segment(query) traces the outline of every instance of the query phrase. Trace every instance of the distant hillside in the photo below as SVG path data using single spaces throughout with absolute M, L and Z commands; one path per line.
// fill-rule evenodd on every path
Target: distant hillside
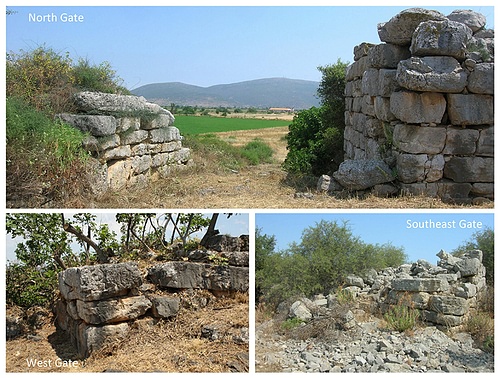
M 178 105 L 194 105 L 210 107 L 222 106 L 233 107 L 256 107 L 260 108 L 279 107 L 285 107 L 299 109 L 306 109 L 320 104 L 317 96 L 318 82 L 283 78 L 268 78 L 241 82 L 237 83 L 216 85 L 208 87 L 202 87 L 175 82 L 165 83 L 158 83 L 142 86 L 131 91 L 134 95 L 143 96 L 148 100 L 163 105 L 174 103 Z

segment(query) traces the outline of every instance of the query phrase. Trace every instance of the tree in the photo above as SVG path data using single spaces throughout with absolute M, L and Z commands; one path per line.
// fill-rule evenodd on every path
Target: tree
M 452 254 L 458 257 L 462 256 L 466 252 L 471 250 L 478 249 L 483 252 L 483 264 L 486 269 L 486 282 L 494 288 L 494 232 L 491 228 L 487 228 L 482 231 L 478 231 L 474 233 L 470 240 L 466 241 L 454 250 Z
M 256 287 L 262 294 L 262 300 L 276 304 L 285 299 L 298 294 L 308 296 L 320 293 L 327 294 L 335 290 L 344 283 L 346 276 L 350 274 L 360 274 L 371 268 L 379 270 L 389 266 L 398 266 L 405 262 L 407 257 L 402 248 L 393 246 L 389 243 L 382 245 L 374 245 L 363 242 L 360 238 L 354 235 L 347 222 L 338 223 L 323 220 L 305 229 L 302 234 L 300 243 L 292 243 L 286 251 L 274 252 L 275 238 L 262 234 L 261 230 L 256 231 Z
M 287 147 L 289 151 L 284 163 L 284 167 L 288 172 L 296 174 L 312 174 L 317 175 L 334 172 L 343 160 L 343 135 L 345 127 L 344 114 L 345 105 L 344 101 L 345 77 L 345 71 L 348 63 L 342 63 L 339 58 L 336 64 L 318 68 L 323 75 L 318 90 L 321 105 L 318 109 L 314 107 L 300 112 L 294 117 L 287 136 Z

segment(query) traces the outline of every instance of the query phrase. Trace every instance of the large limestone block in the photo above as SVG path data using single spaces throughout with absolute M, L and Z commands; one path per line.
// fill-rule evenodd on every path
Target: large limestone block
M 59 273 L 59 288 L 61 293 L 66 300 L 73 300 L 78 299 L 84 301 L 91 301 L 126 295 L 130 290 L 139 287 L 142 283 L 141 273 L 136 263 L 130 262 L 125 263 L 111 264 L 101 264 L 89 266 L 77 267 L 69 268 L 64 271 Z
M 460 273 L 462 277 L 468 277 L 476 275 L 482 273 L 482 266 L 481 261 L 477 258 L 465 258 L 467 259 L 462 259 L 455 264 L 456 271 L 460 272 Z
M 467 83 L 467 74 L 455 58 L 447 56 L 430 56 L 426 57 L 415 57 L 399 62 L 396 78 L 399 85 L 407 89 L 415 91 L 434 92 L 459 93 L 463 91 Z
M 421 23 L 415 31 L 410 48 L 412 55 L 419 56 L 434 56 L 434 55 L 454 57 L 459 60 L 464 60 L 466 53 L 466 48 L 467 44 L 472 37 L 472 30 L 464 24 L 458 22 L 447 20 L 442 21 L 429 21 Z
M 114 324 L 99 326 L 88 325 L 83 322 L 81 322 L 78 326 L 76 337 L 77 347 L 78 353 L 80 358 L 85 358 L 89 357 L 91 353 L 97 351 L 103 347 L 108 343 L 123 340 L 128 335 L 130 328 L 129 324 L 126 322 L 118 324 Z
M 393 143 L 398 149 L 404 152 L 416 154 L 437 154 L 443 151 L 445 145 L 447 132 L 445 127 L 422 127 L 414 125 L 404 124 L 399 124 L 395 126 L 393 134 Z
M 391 285 L 392 289 L 399 291 L 418 292 L 441 292 L 449 290 L 449 285 L 447 281 L 442 279 L 432 278 L 397 278 L 391 281 Z
M 476 94 L 447 94 L 448 108 L 448 112 L 451 123 L 458 126 L 477 125 L 492 125 L 494 122 L 494 103 L 493 96 Z
M 153 316 L 157 318 L 169 318 L 173 316 L 177 315 L 180 309 L 180 299 L 176 297 L 156 296 L 152 296 L 151 298 Z
M 372 187 L 376 185 L 393 181 L 395 177 L 393 175 L 390 168 L 384 161 L 376 159 L 360 159 L 358 160 L 346 160 L 340 164 L 338 171 L 334 172 L 333 176 L 342 186 L 351 190 L 363 190 Z
M 63 114 L 58 114 L 57 118 L 66 123 L 69 124 L 83 132 L 91 134 L 92 136 L 99 137 L 111 135 L 115 134 L 117 127 L 116 117 L 104 115 L 91 115 L 69 114 L 65 113 Z
M 442 178 L 444 165 L 445 163 L 443 155 L 438 155 L 430 156 L 426 154 L 398 154 L 396 166 L 398 174 L 398 178 L 402 183 L 427 182 L 435 182 Z
M 479 13 L 471 10 L 459 9 L 455 10 L 446 17 L 450 20 L 462 23 L 466 25 L 474 32 L 476 32 L 484 28 L 486 24 L 486 17 Z
M 173 288 L 197 288 L 211 290 L 247 291 L 249 286 L 248 267 L 222 266 L 217 266 L 210 264 L 174 261 L 154 266 L 148 269 L 148 280 L 162 287 Z
M 487 94 L 494 95 L 494 63 L 481 63 L 475 65 L 473 70 L 469 75 L 467 88 L 469 92 L 473 93 L 482 94 Z
M 494 159 L 487 157 L 467 157 L 453 156 L 445 163 L 444 172 L 444 176 L 458 183 L 463 183 L 470 182 L 468 183 L 483 182 L 493 182 L 494 176 Z
M 406 292 L 394 290 L 390 290 L 387 296 L 387 301 L 389 304 L 396 305 L 398 304 L 411 305 L 418 309 L 426 309 L 428 304 L 429 298 L 432 296 L 428 293 L 422 292 Z
M 449 155 L 473 155 L 476 151 L 476 147 L 480 134 L 478 130 L 471 129 L 455 128 L 451 127 L 447 129 L 446 136 L 446 144 L 442 154 Z
M 382 68 L 393 69 L 397 68 L 399 62 L 408 58 L 411 56 L 410 52 L 408 47 L 399 46 L 394 44 L 380 44 L 371 48 L 368 54 L 370 66 L 374 68 Z
M 494 129 L 492 125 L 491 127 L 483 128 L 480 132 L 479 141 L 478 141 L 476 154 L 482 156 L 494 157 Z
M 144 97 L 139 97 L 131 95 L 122 95 L 106 93 L 85 91 L 77 93 L 74 96 L 75 105 L 82 111 L 87 112 L 91 111 L 110 112 L 132 112 L 145 110 L 146 101 Z
M 92 324 L 96 325 L 103 324 L 108 324 L 132 320 L 137 318 L 145 313 L 151 306 L 151 302 L 144 296 L 133 296 L 131 297 L 93 301 L 87 301 L 85 302 L 77 299 L 76 304 L 78 316 L 88 324 Z
M 378 24 L 378 34 L 381 41 L 401 45 L 410 45 L 414 33 L 419 24 L 425 21 L 432 20 L 445 20 L 446 18 L 443 14 L 437 11 L 420 8 L 411 8 L 403 11 L 398 14 L 385 23 Z
M 438 313 L 433 311 L 424 310 L 422 313 L 424 321 L 430 322 L 436 324 L 443 325 L 447 327 L 453 327 L 461 325 L 464 321 L 464 316 L 458 316 L 447 314 Z
M 451 296 L 433 295 L 429 298 L 428 309 L 437 313 L 450 315 L 461 316 L 467 313 L 468 309 L 467 300 L 463 298 Z
M 403 91 L 399 92 L 394 92 L 390 98 L 390 110 L 397 118 L 404 122 L 416 124 L 427 123 L 440 123 L 446 110 L 446 101 L 444 95 L 440 93 L 430 92 L 418 93 L 414 92 Z
M 171 126 L 150 130 L 150 139 L 152 143 L 161 143 L 174 141 L 181 140 L 180 132 L 176 127 Z

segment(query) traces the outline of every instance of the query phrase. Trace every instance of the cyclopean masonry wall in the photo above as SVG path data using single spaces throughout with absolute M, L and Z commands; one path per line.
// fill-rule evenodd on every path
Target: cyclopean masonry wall
M 402 304 L 421 310 L 422 320 L 428 323 L 448 327 L 453 327 L 462 325 L 470 314 L 477 306 L 477 301 L 486 291 L 485 267 L 482 263 L 483 253 L 479 250 L 472 250 L 464 254 L 461 258 L 455 257 L 441 250 L 437 255 L 440 259 L 436 266 L 424 260 L 419 260 L 415 263 L 403 265 L 397 268 L 388 268 L 380 272 L 370 271 L 362 277 L 350 276 L 346 281 L 346 289 L 358 295 L 365 295 L 375 299 L 384 313 L 391 305 Z
M 172 169 L 185 166 L 190 160 L 190 149 L 182 147 L 182 138 L 177 128 L 173 126 L 175 118 L 170 112 L 156 104 L 147 102 L 143 97 L 92 92 L 81 92 L 74 95 L 74 102 L 77 109 L 77 114 L 57 114 L 57 118 L 89 134 L 84 143 L 84 148 L 89 151 L 96 160 L 99 174 L 95 176 L 103 182 L 96 184 L 94 189 L 97 193 L 104 192 L 107 188 L 119 189 L 136 184 L 146 183 L 149 179 L 159 176 L 168 176 Z
M 210 250 L 193 250 L 181 261 L 173 261 L 151 266 L 144 274 L 135 262 L 95 265 L 69 268 L 59 274 L 60 300 L 56 303 L 57 326 L 66 332 L 77 349 L 79 358 L 87 358 L 91 353 L 100 349 L 110 341 L 115 342 L 125 338 L 135 322 L 170 318 L 176 315 L 182 307 L 194 309 L 206 306 L 208 299 L 204 296 L 190 296 L 189 303 L 179 295 L 179 291 L 196 289 L 209 290 L 215 294 L 237 292 L 248 292 L 249 284 L 248 265 L 248 235 L 238 237 L 218 236 L 212 241 L 212 245 L 224 251 Z
M 354 63 L 347 67 L 345 92 L 346 100 L 344 146 L 345 160 L 331 177 L 323 176 L 317 186 L 325 190 L 369 190 L 378 195 L 411 194 L 438 197 L 451 202 L 470 202 L 475 198 L 493 199 L 494 55 L 494 31 L 484 28 L 486 20 L 483 15 L 470 11 L 457 10 L 446 16 L 436 11 L 413 8 L 401 12 L 387 22 L 378 25 L 378 33 L 382 43 L 377 45 L 362 43 L 354 48 Z

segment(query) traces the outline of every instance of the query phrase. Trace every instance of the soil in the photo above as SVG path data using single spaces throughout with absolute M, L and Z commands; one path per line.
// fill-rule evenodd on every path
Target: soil
M 248 311 L 248 295 L 238 294 L 233 298 L 213 298 L 207 307 L 196 310 L 184 309 L 173 319 L 160 322 L 154 325 L 146 319 L 136 323 L 128 338 L 120 343 L 111 344 L 85 360 L 76 359 L 76 350 L 65 333 L 54 326 L 54 319 L 49 319 L 38 329 L 15 339 L 6 341 L 6 372 L 196 372 L 249 372 L 249 358 L 248 335 L 246 341 L 241 341 L 241 328 L 249 328 Z M 214 341 L 201 337 L 201 327 L 216 323 L 221 330 L 222 337 Z M 40 366 L 29 366 L 29 361 L 40 360 Z
M 274 163 L 247 167 L 238 171 L 229 171 L 214 167 L 213 163 L 206 161 L 203 156 L 193 156 L 195 165 L 168 178 L 152 182 L 147 189 L 129 189 L 107 194 L 93 203 L 72 203 L 65 207 L 124 208 L 153 208 L 204 209 L 208 208 L 225 209 L 229 208 L 240 209 L 359 209 L 390 208 L 396 209 L 415 208 L 460 208 L 465 207 L 445 203 L 438 199 L 419 196 L 409 196 L 393 198 L 379 198 L 374 196 L 337 198 L 310 188 L 315 188 L 317 178 L 311 179 L 307 188 L 302 182 L 292 182 L 281 166 L 287 154 L 285 135 L 288 131 L 288 127 L 218 133 L 219 137 L 237 146 L 241 146 L 256 138 L 260 138 L 274 149 Z M 493 202 L 490 202 L 464 208 L 493 208 Z

